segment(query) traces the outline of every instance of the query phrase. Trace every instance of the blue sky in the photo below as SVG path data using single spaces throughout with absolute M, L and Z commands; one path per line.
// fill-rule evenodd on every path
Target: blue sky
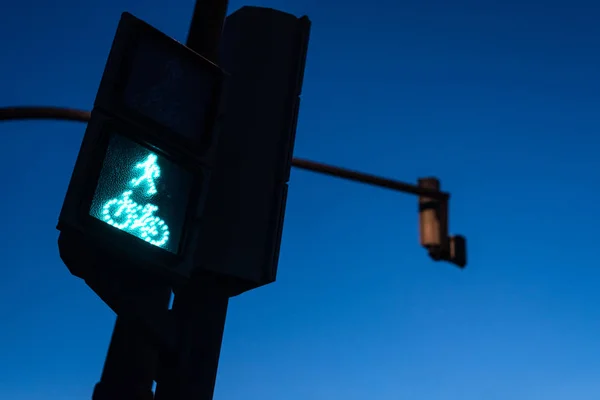
M 413 182 L 420 176 L 436 175 L 451 194 L 451 231 L 468 236 L 470 263 L 465 271 L 430 261 L 418 244 L 416 198 L 300 171 L 293 171 L 277 283 L 232 299 L 224 339 L 215 399 L 308 400 L 354 399 L 483 400 L 583 400 L 600 398 L 600 299 L 597 249 L 598 198 L 600 129 L 600 9 L 590 1 L 392 1 L 276 0 L 252 3 L 310 17 L 313 22 L 295 155 Z M 0 202 L 2 206 L 0 304 L 0 398 L 16 400 L 88 399 L 101 372 L 115 316 L 81 280 L 70 275 L 58 256 L 55 225 L 84 130 L 84 124 L 38 121 L 5 123 L 0 126 Z M 4 5 L 0 18 L 3 57 L 0 66 L 0 106 L 41 104 L 90 109 L 121 12 L 127 10 L 181 41 L 185 40 L 194 1 L 127 0 L 99 2 L 23 0 Z M 230 12 L 244 4 L 231 1 Z

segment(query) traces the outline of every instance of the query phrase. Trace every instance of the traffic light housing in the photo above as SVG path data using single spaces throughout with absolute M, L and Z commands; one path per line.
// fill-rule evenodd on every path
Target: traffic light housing
M 420 243 L 428 252 L 431 258 L 436 261 L 448 261 L 456 265 L 461 268 L 465 267 L 467 262 L 466 255 L 466 241 L 465 237 L 460 235 L 452 236 L 448 236 L 448 199 L 442 200 L 436 199 L 426 196 L 419 196 L 419 215 Z M 438 179 L 434 178 L 422 178 L 418 180 L 418 186 L 422 188 L 440 191 L 440 183 Z
M 62 232 L 59 247 L 61 256 L 72 273 L 85 279 L 92 267 L 142 270 L 168 276 L 169 282 L 184 282 L 194 266 L 198 227 L 197 222 L 201 215 L 208 179 L 213 163 L 215 138 L 219 129 L 224 73 L 218 66 L 128 13 L 124 13 L 119 24 L 62 208 L 57 228 Z M 84 258 L 80 253 L 83 246 L 87 250 Z M 104 265 L 91 267 L 101 259 Z
M 220 134 L 215 166 L 211 179 L 204 213 L 201 223 L 201 237 L 198 243 L 201 260 L 199 266 L 201 270 L 228 276 L 237 283 L 232 290 L 233 295 L 273 282 L 276 277 L 296 129 L 311 24 L 307 17 L 299 17 L 276 10 L 260 7 L 243 7 L 226 18 L 221 43 L 220 63 L 230 76 L 227 82 L 226 97 L 226 117 Z

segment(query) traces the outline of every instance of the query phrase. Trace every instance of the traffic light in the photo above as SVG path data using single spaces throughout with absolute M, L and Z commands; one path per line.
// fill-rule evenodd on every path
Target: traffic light
M 232 277 L 238 284 L 230 294 L 235 295 L 262 285 L 275 281 L 280 248 L 290 172 L 310 28 L 310 19 L 263 7 L 243 7 L 226 18 L 222 37 L 220 63 L 228 73 L 226 117 L 219 139 L 215 167 L 211 177 L 204 215 L 201 221 L 201 236 L 198 242 L 201 260 L 200 269 Z
M 224 73 L 218 66 L 128 13 L 124 13 L 119 24 L 60 215 L 57 229 L 61 231 L 59 246 L 61 256 L 72 273 L 85 279 L 92 264 L 104 260 L 102 268 L 141 269 L 167 276 L 173 282 L 184 281 L 193 268 L 198 227 L 196 223 L 201 214 L 209 174 L 213 164 L 215 140 L 221 108 Z M 83 246 L 86 250 L 86 258 L 80 253 Z
M 448 200 L 440 200 L 425 196 L 419 196 L 419 214 L 420 244 L 427 249 L 431 258 L 436 261 L 448 261 L 463 269 L 466 265 L 466 241 L 465 237 L 460 235 L 452 236 L 448 236 Z M 418 180 L 418 187 L 440 191 L 440 183 L 438 179 L 434 178 L 422 178 Z

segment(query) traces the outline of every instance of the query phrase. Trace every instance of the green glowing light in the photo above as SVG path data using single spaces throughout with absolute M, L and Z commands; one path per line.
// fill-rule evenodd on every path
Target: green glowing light
M 154 214 L 159 210 L 159 207 L 150 203 L 143 205 L 139 204 L 132 199 L 133 190 L 125 190 L 119 197 L 111 199 L 105 202 L 102 208 L 102 220 L 108 224 L 118 229 L 125 231 L 138 237 L 153 245 L 160 247 L 164 247 L 169 240 L 170 233 L 168 225 L 160 218 Z M 146 183 L 148 188 L 142 193 L 147 197 L 151 197 L 157 193 L 156 184 L 155 180 L 160 177 L 160 168 L 157 163 L 157 155 L 150 153 L 144 161 L 138 163 L 134 166 L 134 170 L 142 170 L 141 175 L 130 181 L 131 187 L 135 189 Z
M 157 156 L 151 153 L 144 162 L 139 163 L 134 167 L 137 169 L 143 169 L 144 171 L 142 175 L 136 179 L 133 179 L 131 182 L 135 188 L 145 181 L 149 187 L 147 193 L 148 195 L 152 195 L 157 193 L 156 186 L 154 180 L 160 177 L 160 169 L 157 164 Z

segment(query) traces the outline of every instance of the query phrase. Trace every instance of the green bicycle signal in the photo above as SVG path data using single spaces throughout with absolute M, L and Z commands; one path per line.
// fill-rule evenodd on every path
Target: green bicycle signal
M 104 222 L 118 229 L 125 231 L 138 237 L 155 246 L 162 247 L 168 242 L 170 234 L 168 225 L 159 217 L 153 214 L 160 209 L 157 205 L 149 203 L 142 205 L 132 199 L 133 190 L 126 190 L 118 197 L 106 201 L 102 209 L 102 218 Z M 151 152 L 145 160 L 136 164 L 134 169 L 140 169 L 143 171 L 141 175 L 131 180 L 130 185 L 134 188 L 138 188 L 142 183 L 146 183 L 148 188 L 142 193 L 150 198 L 157 193 L 155 180 L 160 177 L 160 168 L 157 163 L 157 156 Z

